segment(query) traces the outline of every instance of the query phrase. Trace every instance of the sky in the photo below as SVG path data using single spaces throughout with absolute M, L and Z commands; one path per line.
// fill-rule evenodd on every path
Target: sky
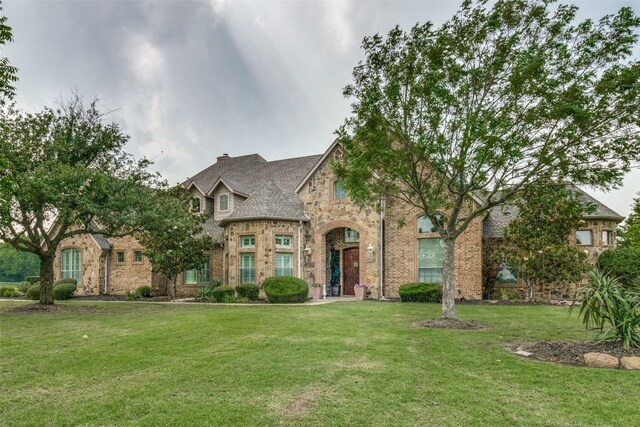
M 13 31 L 14 41 L 3 48 L 1 53 L 18 69 L 17 102 L 23 110 L 34 111 L 53 105 L 77 91 L 88 101 L 98 97 L 102 111 L 112 111 L 106 118 L 120 124 L 130 137 L 126 150 L 136 156 L 154 159 L 153 168 L 172 183 L 181 182 L 216 161 L 216 157 L 224 153 L 234 156 L 256 153 L 269 160 L 323 153 L 335 139 L 334 132 L 349 114 L 349 101 L 342 97 L 342 88 L 350 82 L 352 69 L 363 56 L 361 41 L 366 35 L 385 34 L 396 25 L 408 29 L 417 22 L 433 21 L 437 26 L 454 14 L 460 0 L 433 0 L 402 2 L 354 1 L 138 1 L 4 0 L 4 12 Z M 640 168 L 628 174 L 622 187 L 608 192 L 585 190 L 621 214 L 629 214 L 633 197 L 640 189 Z M 598 18 L 628 5 L 640 9 L 637 1 L 573 0 L 580 8 L 579 18 Z M 640 58 L 640 47 L 634 54 Z

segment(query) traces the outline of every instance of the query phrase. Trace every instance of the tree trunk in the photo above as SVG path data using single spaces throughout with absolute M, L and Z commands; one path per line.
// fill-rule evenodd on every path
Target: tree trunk
M 52 256 L 46 255 L 44 256 L 40 256 L 40 296 L 39 303 L 50 305 L 54 303 L 53 294 L 54 269 L 53 267 L 54 257 Z
M 172 300 L 175 299 L 176 295 L 176 290 L 177 286 L 176 281 L 177 283 L 177 276 L 173 276 L 175 277 L 170 278 L 169 295 Z
M 456 319 L 455 302 L 455 286 L 454 282 L 455 260 L 455 239 L 443 239 L 444 248 L 443 273 L 443 285 L 442 308 L 442 319 Z

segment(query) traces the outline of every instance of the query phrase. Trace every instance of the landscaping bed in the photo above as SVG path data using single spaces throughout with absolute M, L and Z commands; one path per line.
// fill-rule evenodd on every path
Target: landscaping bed
M 515 344 L 510 347 L 514 351 L 523 351 L 531 353 L 530 358 L 538 360 L 570 365 L 579 366 L 586 366 L 584 358 L 584 354 L 591 353 L 600 353 L 610 355 L 618 358 L 625 357 L 640 357 L 640 349 L 624 349 L 621 342 L 609 342 L 598 344 L 591 342 L 571 342 L 549 341 L 520 344 Z

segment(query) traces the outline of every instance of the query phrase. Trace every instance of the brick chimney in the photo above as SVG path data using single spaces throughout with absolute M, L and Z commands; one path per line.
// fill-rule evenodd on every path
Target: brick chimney
M 223 155 L 218 157 L 217 158 L 217 162 L 225 161 L 226 160 L 230 159 L 230 157 L 227 153 L 223 153 Z

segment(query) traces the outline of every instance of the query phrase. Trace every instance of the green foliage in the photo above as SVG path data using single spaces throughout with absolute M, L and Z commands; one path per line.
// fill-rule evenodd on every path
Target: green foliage
M 505 301 L 518 301 L 522 300 L 522 297 L 520 293 L 514 290 L 507 289 L 502 287 L 499 291 L 499 299 Z
M 30 253 L 18 251 L 10 245 L 6 243 L 0 243 L 0 281 L 19 281 L 26 280 L 26 276 L 38 275 L 40 266 L 38 257 L 35 255 Z
M 546 0 L 464 1 L 458 13 L 438 28 L 433 23 L 417 24 L 409 32 L 396 27 L 385 37 L 378 34 L 363 39 L 364 60 L 353 69 L 353 81 L 342 91 L 351 102 L 352 112 L 337 132 L 343 154 L 333 165 L 341 184 L 357 202 L 375 204 L 384 196 L 389 203 L 400 201 L 420 208 L 432 221 L 445 242 L 453 242 L 475 218 L 484 216 L 490 208 L 510 202 L 539 180 L 551 178 L 602 187 L 620 183 L 624 175 L 640 157 L 638 103 L 640 96 L 640 65 L 633 55 L 640 20 L 629 6 L 598 21 L 576 22 L 577 7 L 554 4 Z M 443 317 L 454 318 L 453 256 L 445 256 Z
M 622 247 L 632 247 L 640 250 L 640 197 L 635 197 L 633 203 L 632 211 L 626 219 L 623 225 L 620 226 L 618 234 L 621 239 L 619 245 Z
M 304 280 L 293 277 L 270 277 L 265 279 L 262 285 L 269 303 L 302 303 L 307 301 L 308 297 L 308 285 Z
M 209 285 L 210 287 L 215 288 L 224 285 L 224 282 L 220 279 L 213 279 Z
M 140 294 L 136 291 L 127 290 L 125 293 L 125 298 L 127 301 L 131 301 L 140 299 L 141 298 Z
M 40 296 L 40 284 L 38 283 L 32 286 L 28 289 L 26 294 L 29 299 L 33 300 L 39 300 Z
M 0 173 L 0 239 L 11 244 L 15 249 L 36 254 L 40 260 L 41 270 L 42 303 L 52 304 L 53 262 L 56 248 L 63 239 L 96 231 L 96 220 L 100 225 L 100 233 L 106 236 L 127 235 L 142 228 L 145 220 L 157 207 L 153 188 L 165 186 L 157 174 L 146 170 L 150 163 L 145 159 L 138 161 L 123 151 L 128 138 L 117 124 L 106 122 L 95 101 L 85 107 L 80 96 L 76 95 L 56 108 L 47 108 L 35 113 L 25 113 L 10 107 L 0 110 L 0 171 L 9 164 L 11 173 Z M 50 225 L 55 219 L 55 227 Z
M 17 75 L 18 68 L 11 66 L 7 57 L 2 57 L 0 60 L 0 106 L 4 106 L 9 101 L 15 97 L 15 88 L 13 84 L 18 80 Z M 3 15 L 0 18 L 0 46 L 4 46 L 8 42 L 13 41 L 12 30 L 7 24 L 7 17 Z M 2 5 L 0 2 L 0 13 L 2 10 Z
M 402 302 L 440 302 L 442 299 L 442 285 L 434 283 L 408 283 L 400 286 L 399 291 L 400 298 Z
M 617 279 L 598 271 L 590 272 L 590 281 L 588 285 L 578 290 L 571 307 L 570 313 L 579 301 L 580 305 L 579 316 L 588 330 L 591 326 L 601 332 L 596 338 L 597 342 L 613 341 L 618 340 L 622 341 L 625 348 L 633 347 L 640 348 L 640 281 L 636 282 L 636 286 L 628 288 L 623 287 Z
M 195 298 L 197 301 L 209 301 L 213 300 L 213 290 L 220 286 L 207 285 L 209 286 L 202 287 L 198 289 L 196 293 Z
M 640 277 L 640 247 L 626 246 L 606 250 L 598 257 L 598 267 L 606 274 L 616 278 L 624 285 L 629 285 Z
M 218 302 L 232 302 L 235 295 L 235 291 L 233 287 L 227 285 L 224 285 L 213 288 L 211 293 L 213 301 Z
M 589 268 L 586 254 L 574 245 L 569 243 L 569 237 L 581 223 L 585 210 L 593 208 L 583 206 L 575 193 L 564 184 L 547 181 L 531 186 L 515 204 L 518 214 L 505 229 L 502 241 L 499 247 L 490 257 L 495 263 L 507 265 L 515 271 L 518 278 L 524 279 L 529 287 L 528 297 L 532 298 L 535 285 L 539 283 L 566 282 L 576 282 Z
M 72 278 L 73 282 L 65 281 L 59 281 L 54 285 L 53 290 L 53 296 L 55 300 L 64 300 L 72 298 L 73 295 L 77 287 L 76 282 Z
M 31 284 L 35 284 L 36 282 L 40 282 L 40 277 L 38 276 L 26 276 L 24 280 L 29 283 Z
M 152 295 L 152 288 L 149 286 L 141 286 L 137 288 L 136 293 L 141 296 L 139 297 L 146 298 L 150 298 Z
M 17 287 L 22 294 L 26 294 L 28 290 L 33 284 L 27 281 L 22 281 L 24 282 L 20 282 L 20 283 Z
M 19 289 L 13 286 L 0 286 L 0 297 L 4 297 L 8 298 L 13 297 L 17 297 L 21 296 L 21 293 Z
M 253 283 L 244 283 L 237 285 L 235 289 L 239 297 L 245 298 L 249 300 L 257 300 L 259 296 L 259 290 L 260 290 L 259 286 Z
M 180 185 L 169 189 L 156 192 L 154 203 L 158 206 L 145 218 L 145 229 L 135 235 L 145 249 L 144 254 L 148 257 L 152 264 L 154 271 L 165 275 L 171 282 L 169 293 L 171 297 L 175 297 L 176 291 L 176 280 L 179 274 L 187 270 L 203 268 L 206 259 L 205 252 L 213 249 L 213 242 L 211 238 L 202 232 L 202 225 L 206 218 L 203 214 L 193 212 L 191 208 L 191 193 Z
M 77 281 L 75 279 L 71 278 L 65 278 L 57 280 L 53 284 L 54 287 L 61 284 L 71 284 L 75 286 L 77 285 Z

